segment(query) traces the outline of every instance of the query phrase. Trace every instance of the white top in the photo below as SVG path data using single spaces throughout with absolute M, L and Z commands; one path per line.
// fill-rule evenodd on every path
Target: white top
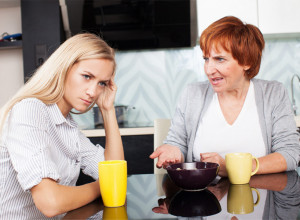
M 227 153 L 236 152 L 247 152 L 256 157 L 266 156 L 266 148 L 263 139 L 256 106 L 255 99 L 254 89 L 252 81 L 250 81 L 250 85 L 248 91 L 244 104 L 240 113 L 235 121 L 232 125 L 228 124 L 223 115 L 219 102 L 217 94 L 215 93 L 212 101 L 208 107 L 207 111 L 204 114 L 198 128 L 193 149 L 193 161 L 200 161 L 200 153 L 209 152 L 217 152 L 224 158 Z
M 38 99 L 31 98 L 23 100 L 15 105 L 11 111 L 8 119 L 8 123 L 3 131 L 2 140 L 0 147 L 0 219 L 41 219 L 46 217 L 35 207 L 30 191 L 32 187 L 40 183 L 43 178 L 50 178 L 62 185 L 74 186 L 78 178 L 80 170 L 96 179 L 98 178 L 98 162 L 104 160 L 104 150 L 100 145 L 96 146 L 80 132 L 75 122 L 69 114 L 67 118 L 64 118 L 57 105 L 46 105 Z

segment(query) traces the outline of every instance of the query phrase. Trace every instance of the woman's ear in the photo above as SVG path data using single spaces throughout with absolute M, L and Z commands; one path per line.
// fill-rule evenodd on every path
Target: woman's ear
M 251 66 L 250 65 L 246 65 L 243 67 L 244 71 L 245 71 L 249 70 Z

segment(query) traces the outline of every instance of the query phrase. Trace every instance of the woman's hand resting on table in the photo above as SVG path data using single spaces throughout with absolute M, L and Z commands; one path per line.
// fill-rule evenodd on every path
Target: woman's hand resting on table
M 168 166 L 170 164 L 182 162 L 184 161 L 184 159 L 183 155 L 178 147 L 166 144 L 163 144 L 154 151 L 150 156 L 151 159 L 159 158 L 158 159 L 156 166 L 159 168 Z
M 220 166 L 218 175 L 223 177 L 227 176 L 226 166 L 225 161 L 225 159 L 221 157 L 218 153 L 213 152 L 210 152 L 206 153 L 200 153 L 200 157 L 202 162 L 209 162 L 218 163 Z

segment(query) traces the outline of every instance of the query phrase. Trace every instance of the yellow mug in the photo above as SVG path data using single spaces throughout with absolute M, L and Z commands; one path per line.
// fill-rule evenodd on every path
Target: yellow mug
M 254 211 L 254 207 L 258 204 L 260 199 L 260 195 L 257 189 L 253 188 L 250 188 L 249 184 L 240 184 L 242 185 L 235 184 L 231 184 L 229 188 L 227 199 L 227 210 L 229 213 L 236 214 L 245 214 L 250 213 Z M 252 195 L 252 191 L 256 191 L 257 197 L 255 204 Z
M 257 158 L 252 156 L 250 153 L 230 153 L 225 155 L 225 160 L 227 173 L 229 179 L 232 184 L 245 184 L 249 183 L 251 176 L 252 176 L 258 171 L 259 167 L 259 162 Z M 252 173 L 252 159 L 256 159 L 256 168 Z
M 117 207 L 125 205 L 127 186 L 127 162 L 124 160 L 111 160 L 109 161 L 103 161 L 98 163 L 99 173 L 99 178 L 100 190 L 104 206 L 109 207 Z
M 103 214 L 103 220 L 127 220 L 128 218 L 126 208 L 125 206 L 120 206 L 122 207 L 104 207 Z

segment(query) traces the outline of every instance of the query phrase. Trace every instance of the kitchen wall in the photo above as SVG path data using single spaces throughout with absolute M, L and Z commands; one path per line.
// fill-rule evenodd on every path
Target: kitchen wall
M 129 121 L 152 125 L 155 118 L 171 118 L 174 113 L 176 103 L 183 89 L 188 83 L 206 80 L 203 68 L 203 64 L 202 53 L 198 45 L 194 48 L 176 49 L 149 51 L 117 52 L 116 56 L 117 62 L 117 67 L 116 82 L 118 86 L 118 92 L 116 98 L 116 104 L 121 104 L 135 106 L 135 110 L 129 110 Z M 282 38 L 273 39 L 269 37 L 266 40 L 266 46 L 263 55 L 261 68 L 257 78 L 272 80 L 276 80 L 283 83 L 287 89 L 291 98 L 291 79 L 294 74 L 300 75 L 300 38 Z M 92 125 L 92 116 L 91 112 L 76 118 L 82 127 L 88 127 Z M 300 114 L 300 86 L 299 81 L 294 79 L 294 92 L 296 103 L 298 107 L 298 114 Z
M 206 80 L 203 68 L 203 64 L 202 53 L 198 45 L 197 47 L 190 49 L 169 50 L 149 52 L 137 52 L 117 53 L 117 64 L 118 62 L 116 81 L 119 87 L 116 102 L 128 105 L 133 105 L 137 109 L 130 112 L 130 117 L 132 121 L 145 122 L 149 122 L 156 118 L 169 118 L 173 115 L 176 103 L 183 89 L 187 83 Z M 277 80 L 283 83 L 291 94 L 290 84 L 293 74 L 300 74 L 300 38 L 298 39 L 266 39 L 266 47 L 263 56 L 261 69 L 257 78 L 272 80 Z M 300 114 L 300 88 L 298 80 L 294 80 L 295 82 L 294 92 L 299 109 L 298 113 Z
M 116 104 L 133 105 L 135 109 L 129 111 L 129 121 L 152 125 L 155 118 L 171 118 L 173 114 L 178 99 L 183 89 L 189 82 L 202 81 L 206 79 L 203 69 L 203 63 L 202 54 L 198 46 L 191 48 L 145 51 L 116 52 L 117 68 L 116 82 L 118 86 L 118 91 L 116 99 Z M 267 38 L 265 51 L 264 51 L 261 69 L 258 78 L 273 80 L 277 80 L 283 83 L 291 95 L 290 81 L 294 73 L 300 75 L 300 38 L 280 38 Z M 23 83 L 23 74 L 22 49 L 0 50 L 0 107 L 12 96 Z M 12 33 L 16 33 L 21 32 L 21 20 L 20 7 L 0 8 L 0 34 L 6 31 Z M 90 112 L 83 115 L 75 117 L 82 128 L 87 128 L 92 126 L 93 122 L 93 116 Z M 298 107 L 298 114 L 300 114 L 300 87 L 298 81 L 295 79 L 295 93 L 296 103 Z
M 23 85 L 23 60 L 22 49 L 0 49 L 0 109 L 4 105 L 7 100 Z M 12 5 L 13 1 L 11 2 L 5 2 L 10 7 L 4 8 L 0 8 L 0 38 L 2 38 L 1 35 L 5 32 L 12 34 L 17 33 L 21 33 L 21 11 L 19 6 Z

